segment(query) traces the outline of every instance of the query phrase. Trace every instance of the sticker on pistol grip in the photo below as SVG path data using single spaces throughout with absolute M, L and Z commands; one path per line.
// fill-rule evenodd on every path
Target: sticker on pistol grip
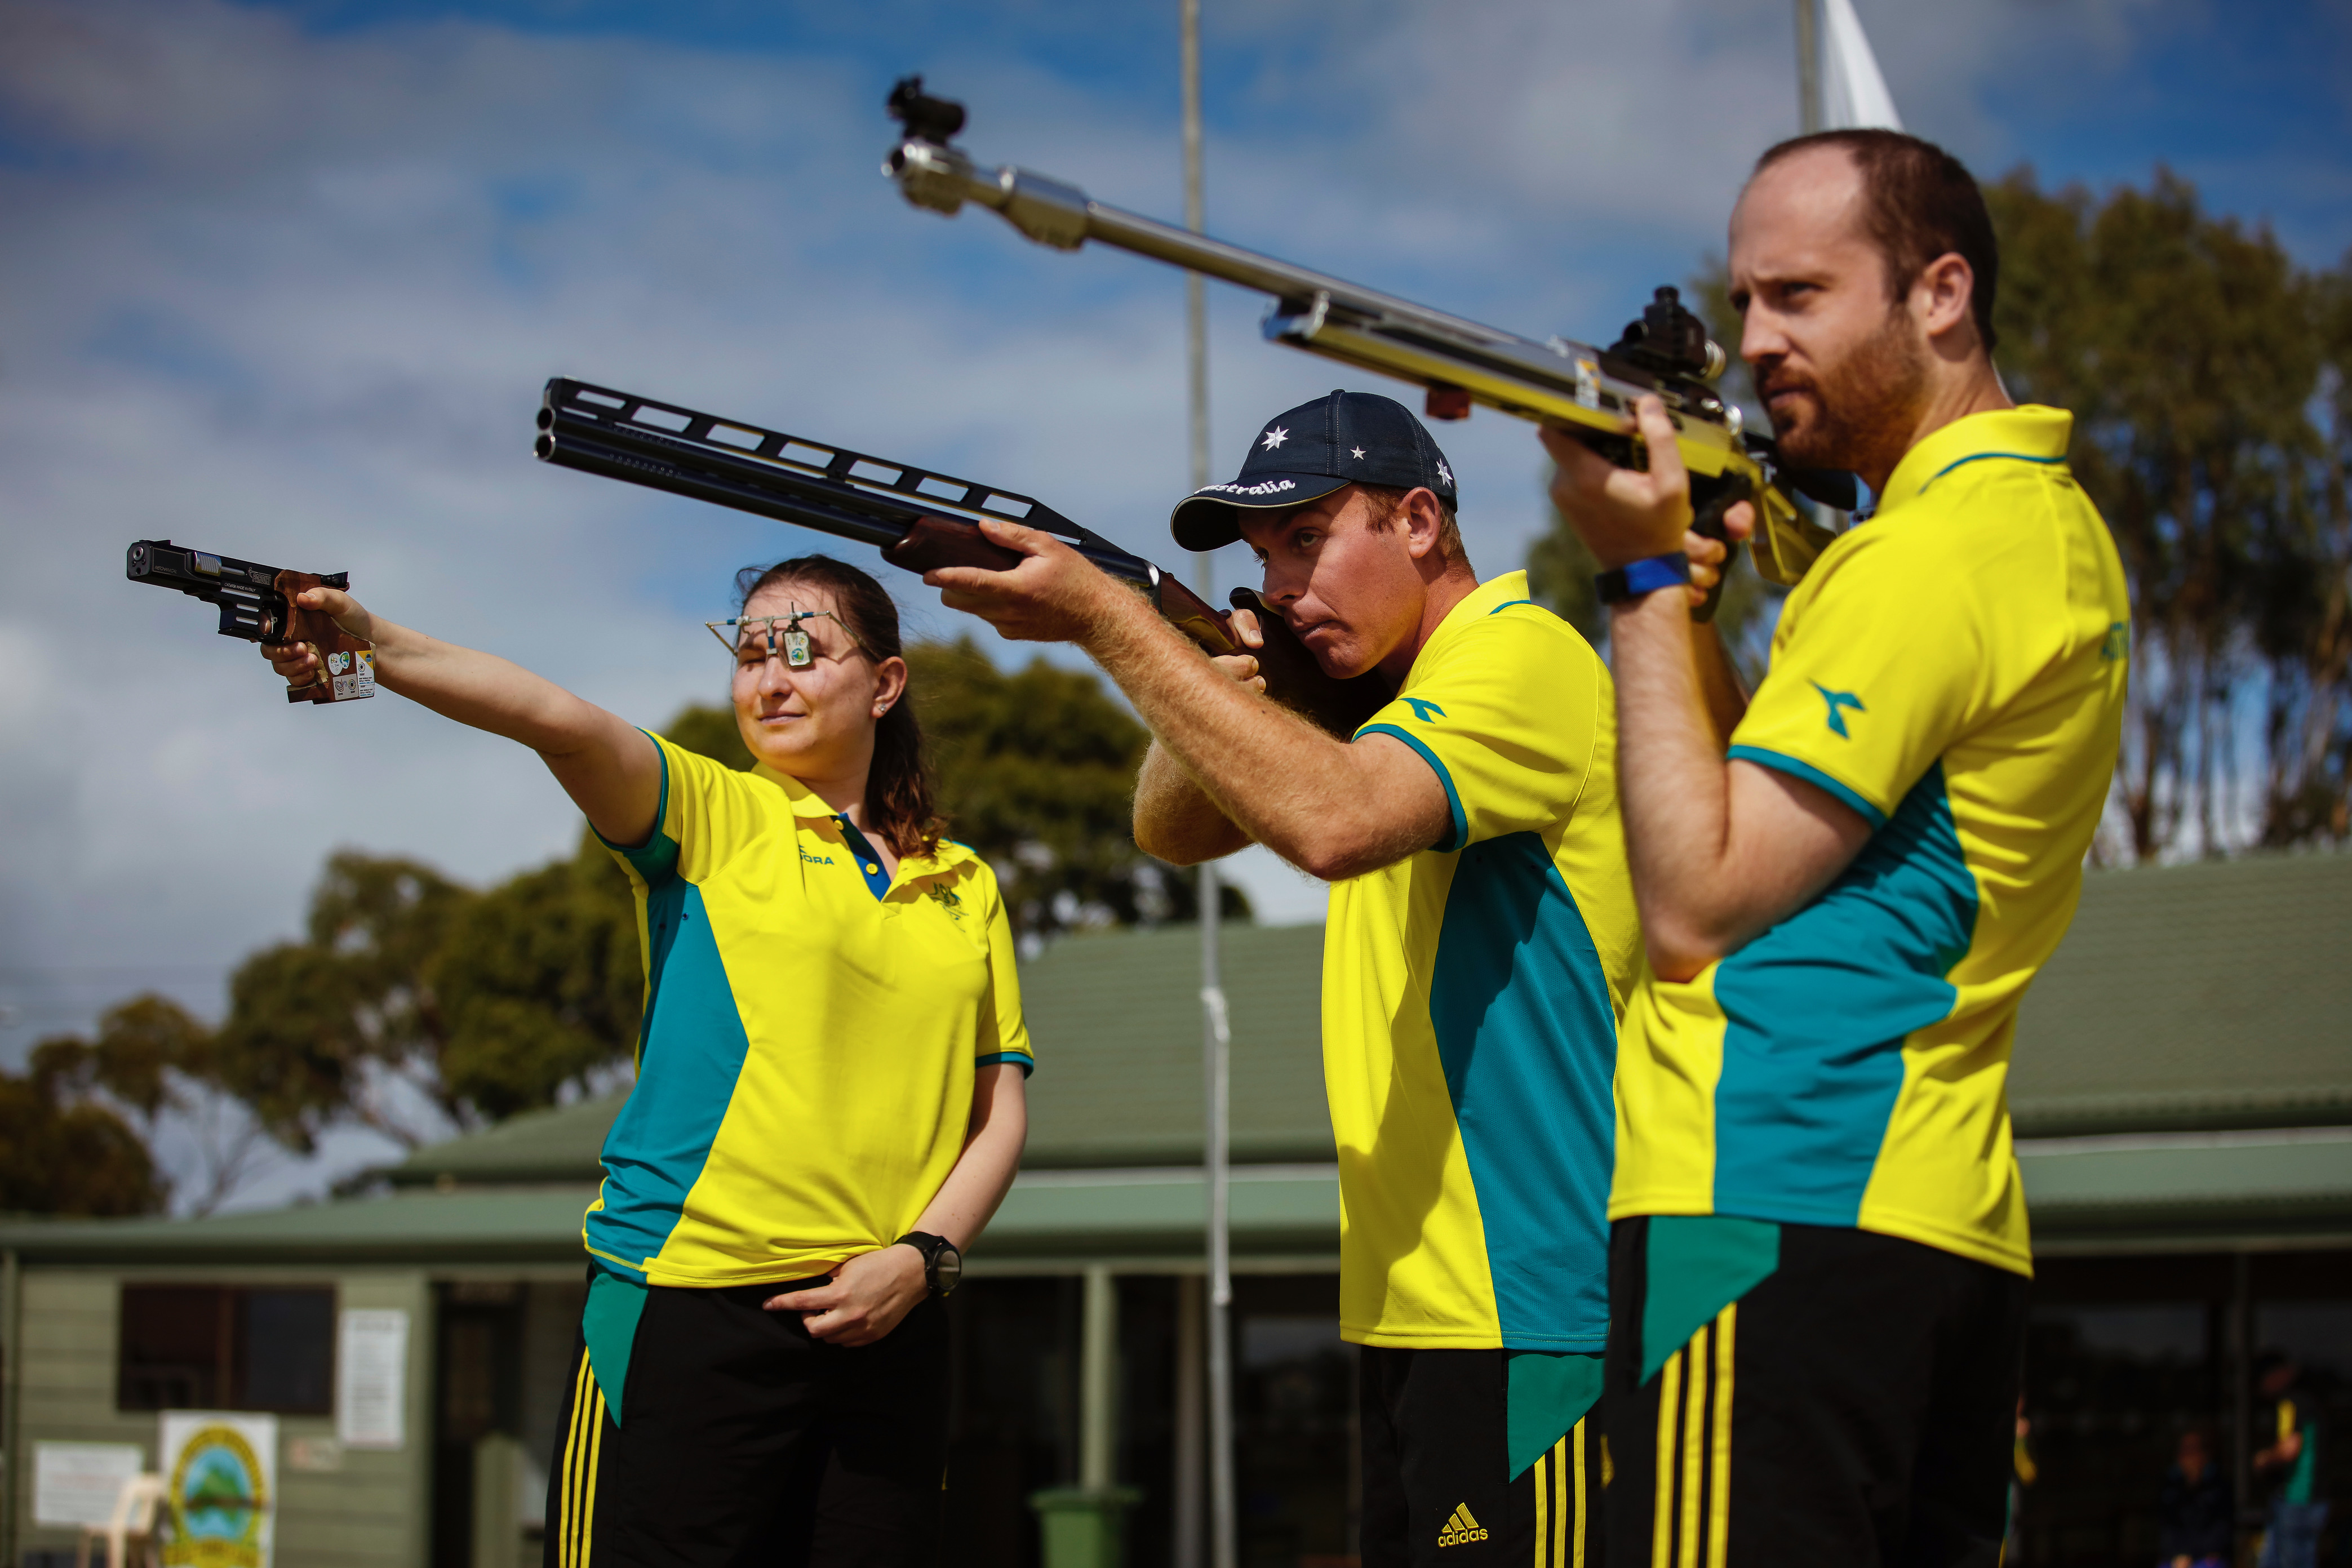
M 373 650 L 360 650 L 354 653 L 355 666 L 353 677 L 355 696 L 371 697 L 375 692 L 375 681 Z

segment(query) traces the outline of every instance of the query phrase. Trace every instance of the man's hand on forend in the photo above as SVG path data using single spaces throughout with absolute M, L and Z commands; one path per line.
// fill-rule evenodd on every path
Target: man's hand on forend
M 925 584 L 941 590 L 942 605 L 982 618 L 1008 640 L 1084 643 L 1116 605 L 1116 597 L 1134 599 L 1130 591 L 1050 534 L 1010 521 L 989 517 L 979 524 L 986 538 L 1027 558 L 1008 571 L 968 567 L 940 567 L 924 574 Z

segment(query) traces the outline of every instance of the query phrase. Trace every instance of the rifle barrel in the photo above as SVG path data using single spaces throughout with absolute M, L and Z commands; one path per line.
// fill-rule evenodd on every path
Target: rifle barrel
M 1658 396 L 1674 425 L 1685 465 L 1694 476 L 1743 482 L 1760 513 L 1753 543 L 1759 570 L 1772 580 L 1793 585 L 1833 536 L 1797 510 L 1781 474 L 1750 447 L 1769 453 L 1770 444 L 1743 434 L 1741 412 L 1696 377 L 1658 373 L 1615 352 L 1558 338 L 1540 342 L 1362 287 L 1093 200 L 1077 187 L 1012 165 L 984 170 L 959 147 L 909 134 L 884 164 L 909 203 L 952 215 L 968 201 L 991 207 L 1034 242 L 1076 250 L 1089 239 L 1273 296 L 1263 330 L 1267 339 L 1430 388 L 1434 413 L 1440 398 L 1460 401 L 1448 417 L 1460 417 L 1472 400 L 1517 417 L 1579 430 L 1588 440 L 1628 442 L 1633 404 L 1645 394 Z M 1719 369 L 1722 350 L 1709 344 L 1712 362 Z

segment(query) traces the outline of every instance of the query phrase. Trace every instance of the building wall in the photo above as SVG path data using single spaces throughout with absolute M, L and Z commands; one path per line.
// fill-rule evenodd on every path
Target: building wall
M 428 1372 L 433 1361 L 433 1303 L 425 1274 L 399 1270 L 210 1268 L 138 1269 L 27 1266 L 22 1278 L 22 1347 L 6 1347 L 20 1376 L 19 1551 L 72 1551 L 79 1532 L 32 1526 L 36 1445 L 45 1440 L 137 1443 L 151 1470 L 158 1463 L 159 1414 L 115 1409 L 121 1287 L 126 1282 L 239 1285 L 272 1283 L 335 1285 L 338 1310 L 398 1308 L 410 1313 L 405 1446 L 399 1451 L 346 1451 L 336 1472 L 296 1471 L 287 1452 L 295 1438 L 335 1437 L 333 1416 L 279 1416 L 278 1507 L 275 1527 L 275 1561 L 301 1568 L 425 1568 L 427 1532 L 424 1511 L 433 1427 Z

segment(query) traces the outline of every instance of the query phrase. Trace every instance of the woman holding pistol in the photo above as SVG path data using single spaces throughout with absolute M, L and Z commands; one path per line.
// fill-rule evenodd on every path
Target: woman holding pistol
M 1025 1135 L 1024 1080 L 1033 1060 L 1020 1010 L 1010 927 L 992 873 L 972 851 L 940 837 L 891 599 L 862 570 L 814 555 L 739 575 L 740 615 L 712 626 L 734 653 L 733 708 L 757 767 L 741 773 L 660 740 L 514 664 L 388 623 L 331 588 L 301 598 L 373 645 L 379 683 L 445 716 L 534 748 L 627 873 L 636 894 L 648 980 L 635 1084 L 602 1154 L 605 1178 L 583 1226 L 592 1265 L 579 1358 L 551 1472 L 546 1559 L 551 1568 L 619 1568 L 619 1564 L 918 1563 L 935 1559 L 947 1442 L 948 1341 L 940 1306 L 970 1244 L 1010 1186 Z M 317 678 L 316 651 L 298 643 L 263 650 L 291 685 Z

